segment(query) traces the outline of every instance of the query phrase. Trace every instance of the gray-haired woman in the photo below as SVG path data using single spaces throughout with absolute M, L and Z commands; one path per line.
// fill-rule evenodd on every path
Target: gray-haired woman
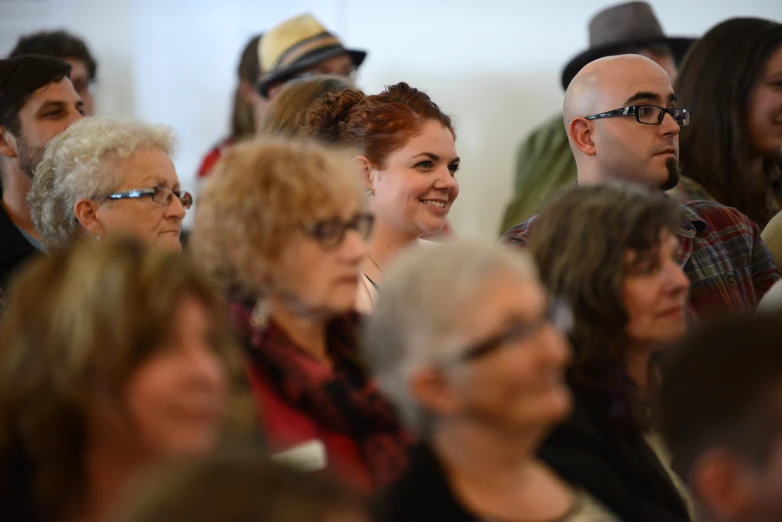
M 524 253 L 467 243 L 453 243 L 434 249 L 419 249 L 402 258 L 387 283 L 364 333 L 367 355 L 382 389 L 397 405 L 402 416 L 417 433 L 422 443 L 411 451 L 409 471 L 380 498 L 375 506 L 378 521 L 433 521 L 504 520 L 612 521 L 617 520 L 589 497 L 572 489 L 534 455 L 549 430 L 569 413 L 572 401 L 563 376 L 571 353 L 557 326 L 564 326 L 568 313 L 548 300 L 531 261 Z
M 179 238 L 185 211 L 192 203 L 192 196 L 182 190 L 171 158 L 175 145 L 175 138 L 170 128 L 145 124 L 134 121 L 104 118 L 87 118 L 73 125 L 50 142 L 37 169 L 28 199 L 32 218 L 46 250 L 63 248 L 82 235 L 100 236 L 108 234 L 123 233 L 135 236 L 145 241 L 168 249 L 181 250 Z

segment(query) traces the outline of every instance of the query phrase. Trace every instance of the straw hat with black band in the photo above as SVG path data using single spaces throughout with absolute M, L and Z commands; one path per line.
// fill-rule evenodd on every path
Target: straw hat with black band
M 265 33 L 259 44 L 258 50 L 261 70 L 265 73 L 256 86 L 259 92 L 266 98 L 270 86 L 290 79 L 299 73 L 326 60 L 346 53 L 353 62 L 354 67 L 360 67 L 367 55 L 366 51 L 346 49 L 340 40 L 332 34 L 311 14 L 304 14 L 282 22 Z
M 562 72 L 562 85 L 565 90 L 578 72 L 587 64 L 597 59 L 617 54 L 629 46 L 637 46 L 641 48 L 656 44 L 667 44 L 670 48 L 675 62 L 679 64 L 695 39 L 687 37 L 669 37 L 665 35 L 660 23 L 649 4 L 645 2 L 630 2 L 610 7 L 596 14 L 589 23 L 589 48 L 570 60 Z

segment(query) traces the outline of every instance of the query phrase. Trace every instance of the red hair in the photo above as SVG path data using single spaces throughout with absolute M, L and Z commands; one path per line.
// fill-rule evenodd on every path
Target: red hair
M 359 149 L 375 168 L 383 169 L 389 154 L 402 148 L 409 139 L 420 134 L 424 124 L 433 120 L 439 122 L 455 136 L 451 118 L 443 113 L 427 94 L 402 82 L 388 87 L 381 94 L 367 96 L 362 91 L 350 89 L 329 95 L 315 103 L 304 112 L 300 120 L 299 129 L 303 135 L 325 144 L 331 144 Z

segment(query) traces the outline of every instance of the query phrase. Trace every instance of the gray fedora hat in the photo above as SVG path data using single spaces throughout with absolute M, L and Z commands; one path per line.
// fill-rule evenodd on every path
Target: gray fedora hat
M 679 63 L 695 39 L 688 37 L 667 37 L 651 6 L 645 2 L 629 2 L 607 8 L 597 13 L 589 22 L 589 48 L 571 59 L 563 70 L 561 80 L 563 89 L 567 89 L 568 85 L 579 71 L 590 62 L 600 58 L 616 54 L 628 46 L 642 46 L 664 43 L 670 47 L 675 61 Z

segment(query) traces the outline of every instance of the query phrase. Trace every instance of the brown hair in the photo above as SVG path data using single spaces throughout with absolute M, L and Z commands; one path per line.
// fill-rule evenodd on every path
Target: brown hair
M 782 353 L 779 349 L 779 340 L 782 336 L 782 317 L 778 313 L 769 315 L 744 312 L 701 324 L 671 351 L 671 357 L 664 360 L 663 380 L 657 397 L 661 418 L 661 432 L 671 453 L 676 472 L 683 477 L 689 476 L 695 463 L 702 454 L 716 448 L 726 448 L 757 470 L 767 470 L 778 447 L 782 426 L 782 413 L 779 400 L 782 380 Z
M 428 121 L 438 121 L 455 135 L 451 119 L 423 92 L 402 82 L 388 87 L 381 94 L 367 96 L 359 90 L 349 89 L 326 97 L 311 106 L 301 117 L 299 126 L 302 134 L 322 143 L 336 145 L 361 151 L 375 168 L 382 169 L 389 155 L 403 147 L 406 142 L 421 131 L 421 127 Z
M 264 293 L 283 249 L 300 226 L 319 219 L 331 217 L 353 203 L 359 210 L 363 202 L 358 176 L 354 174 L 348 157 L 315 144 L 257 138 L 237 145 L 227 151 L 206 183 L 199 198 L 191 240 L 192 251 L 214 279 L 230 291 L 241 290 L 242 297 L 255 298 Z
M 657 253 L 661 231 L 675 232 L 681 223 L 680 205 L 663 193 L 648 192 L 645 188 L 622 183 L 569 187 L 551 200 L 530 227 L 530 249 L 539 267 L 542 281 L 552 295 L 566 299 L 573 308 L 574 327 L 569 336 L 575 351 L 575 358 L 569 373 L 570 384 L 577 391 L 592 393 L 603 402 L 612 419 L 622 428 L 631 430 L 646 429 L 644 409 L 624 368 L 626 342 L 625 327 L 629 318 L 622 299 L 622 283 L 631 267 L 626 265 L 627 250 L 639 253 L 637 263 Z
M 89 443 L 86 427 L 90 406 L 96 396 L 110 397 L 121 411 L 120 397 L 127 378 L 165 343 L 172 317 L 184 296 L 194 296 L 208 308 L 215 324 L 216 345 L 230 373 L 241 376 L 241 360 L 230 336 L 225 307 L 205 277 L 188 261 L 175 254 L 151 249 L 134 240 L 121 238 L 86 242 L 38 259 L 28 265 L 11 287 L 6 315 L 0 329 L 0 520 L 49 520 L 62 516 L 67 510 L 77 509 L 86 498 L 84 460 Z M 241 422 L 248 403 L 236 403 L 230 421 Z
M 231 130 L 230 137 L 236 141 L 251 136 L 255 133 L 256 125 L 253 107 L 243 100 L 240 87 L 238 85 L 234 92 L 233 101 L 233 107 L 231 115 Z M 245 46 L 242 52 L 237 72 L 239 82 L 247 82 L 254 87 L 261 75 L 260 65 L 258 55 L 258 47 L 263 34 L 253 37 Z
M 117 522 L 172 522 L 177 521 L 202 522 L 323 522 L 336 519 L 333 515 L 348 512 L 361 512 L 359 500 L 342 488 L 337 481 L 330 481 L 270 462 L 268 457 L 252 453 L 237 453 L 228 455 L 218 455 L 207 458 L 176 463 L 148 476 L 120 512 Z
M 83 40 L 63 30 L 48 32 L 44 31 L 27 35 L 20 38 L 13 50 L 9 53 L 8 58 L 25 55 L 32 55 L 45 56 L 65 60 L 70 59 L 83 62 L 86 67 L 89 80 L 95 80 L 97 72 L 97 63 Z
M 317 101 L 329 94 L 341 92 L 352 87 L 352 83 L 343 77 L 332 75 L 317 75 L 292 80 L 286 83 L 282 90 L 270 103 L 258 128 L 258 134 L 274 135 L 284 137 L 296 137 L 299 133 L 299 125 L 300 117 L 307 108 Z
M 747 117 L 753 91 L 763 74 L 770 55 L 782 46 L 782 25 L 773 21 L 754 18 L 734 18 L 721 23 L 711 29 L 695 43 L 686 56 L 675 82 L 675 89 L 681 106 L 691 109 L 693 114 L 691 125 L 682 129 L 680 136 L 680 162 L 682 173 L 698 182 L 721 203 L 738 209 L 763 228 L 778 210 L 779 201 L 773 199 L 782 195 L 782 153 L 763 159 L 764 178 L 759 180 L 751 165 L 757 156 L 752 150 L 747 129 Z

